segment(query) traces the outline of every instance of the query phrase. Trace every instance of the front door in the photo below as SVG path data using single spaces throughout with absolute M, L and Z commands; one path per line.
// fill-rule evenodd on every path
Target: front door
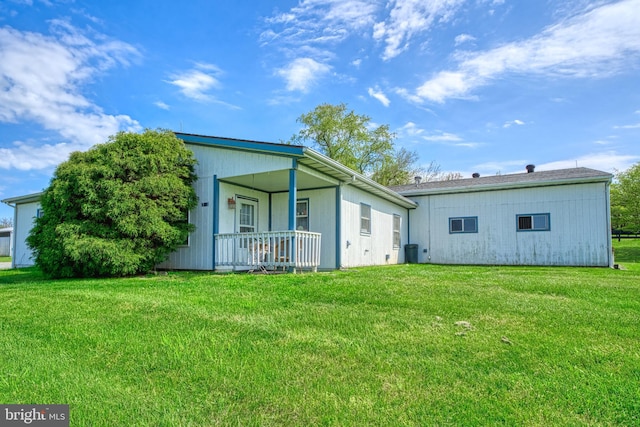
M 236 232 L 245 233 L 254 232 L 258 232 L 257 221 L 258 201 L 254 199 L 244 198 L 240 196 L 237 196 L 236 223 Z

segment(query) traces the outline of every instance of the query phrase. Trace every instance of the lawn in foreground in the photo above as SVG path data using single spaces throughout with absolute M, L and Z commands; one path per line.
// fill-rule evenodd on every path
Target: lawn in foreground
M 112 280 L 43 280 L 36 269 L 0 271 L 0 403 L 70 403 L 72 425 L 367 425 L 639 425 L 640 419 L 638 328 L 640 321 L 640 276 L 636 270 L 409 265 L 358 269 L 340 272 L 296 275 L 225 275 L 186 273 Z

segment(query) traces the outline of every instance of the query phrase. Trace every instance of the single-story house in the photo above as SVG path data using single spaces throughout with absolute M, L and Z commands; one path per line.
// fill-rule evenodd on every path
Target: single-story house
M 473 178 L 445 181 L 427 182 L 394 187 L 395 191 L 417 203 L 418 207 L 410 212 L 410 241 L 419 245 L 418 262 L 444 264 L 534 265 L 595 266 L 613 266 L 609 190 L 612 174 L 586 168 L 576 168 L 535 172 L 534 165 L 528 165 L 525 173 L 481 177 L 475 173 Z
M 500 264 L 609 266 L 613 264 L 609 220 L 609 192 L 610 174 L 583 168 L 415 184 L 393 188 L 385 187 L 310 148 L 302 146 L 177 133 L 197 159 L 195 189 L 199 199 L 198 206 L 189 213 L 189 221 L 197 227 L 184 244 L 158 267 L 169 269 L 209 270 L 302 269 L 321 270 L 411 262 L 454 264 Z M 35 217 L 41 215 L 39 193 L 2 200 L 15 207 L 14 267 L 32 265 L 31 253 L 24 243 Z
M 13 252 L 13 227 L 5 227 L 0 229 L 0 256 L 12 256 Z

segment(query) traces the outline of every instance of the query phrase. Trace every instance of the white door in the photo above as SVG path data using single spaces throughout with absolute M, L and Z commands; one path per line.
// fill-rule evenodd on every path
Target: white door
M 257 200 L 243 198 L 237 195 L 236 224 L 236 232 L 244 233 L 251 232 L 258 232 L 257 221 L 258 204 Z

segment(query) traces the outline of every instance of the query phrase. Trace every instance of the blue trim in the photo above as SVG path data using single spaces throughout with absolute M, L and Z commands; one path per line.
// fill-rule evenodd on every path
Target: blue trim
M 213 224 L 212 243 L 212 270 L 215 271 L 216 267 L 215 261 L 216 257 L 216 244 L 215 237 L 219 232 L 219 183 L 217 175 L 213 175 L 213 207 L 212 220 Z
M 268 230 L 271 231 L 272 231 L 272 193 L 268 193 Z
M 550 217 L 550 213 L 537 213 L 533 214 L 516 214 L 516 232 L 532 232 L 549 231 L 551 230 Z M 532 229 L 519 229 L 519 217 L 531 217 L 531 223 Z M 535 222 L 534 216 L 542 216 L 546 217 L 546 222 L 547 228 L 534 228 Z
M 461 234 L 478 233 L 478 217 L 476 216 L 469 216 L 465 217 L 450 217 L 449 220 L 449 234 Z M 475 221 L 475 229 L 470 231 L 466 231 L 464 224 L 465 224 L 465 220 L 469 220 L 467 219 L 474 219 Z M 452 228 L 452 221 L 455 221 L 453 220 L 458 220 L 462 221 L 462 229 L 459 231 L 453 231 Z
M 304 147 L 299 146 L 264 142 L 245 140 L 207 136 L 180 133 L 175 132 L 176 137 L 187 143 L 201 144 L 215 146 L 222 148 L 230 148 L 273 153 L 300 156 L 304 156 Z
M 340 185 L 335 187 L 336 191 L 336 201 L 335 199 L 336 207 L 335 205 L 336 213 L 335 211 L 336 225 L 335 247 L 336 255 L 336 264 L 335 268 L 341 268 L 341 223 L 341 206 L 342 194 Z
M 297 194 L 297 163 L 295 159 L 293 159 L 292 169 L 289 170 L 289 200 L 288 223 L 288 230 L 293 231 L 295 230 L 295 213 Z

